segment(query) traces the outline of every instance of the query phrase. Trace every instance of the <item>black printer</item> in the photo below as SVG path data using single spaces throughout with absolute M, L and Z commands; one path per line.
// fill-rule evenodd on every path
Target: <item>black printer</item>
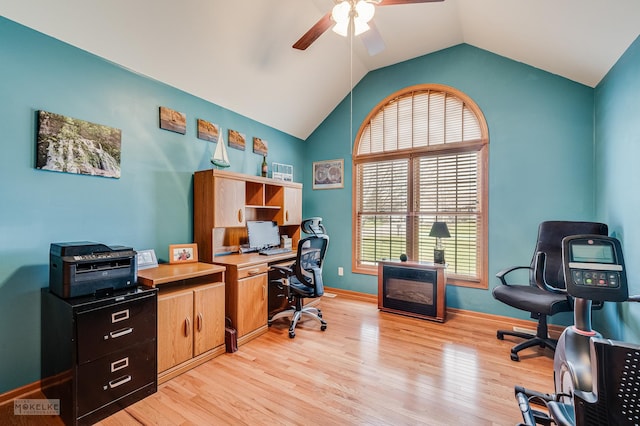
M 109 295 L 115 290 L 137 286 L 137 272 L 136 253 L 131 247 L 115 246 L 109 246 L 99 243 L 83 241 L 84 242 L 75 242 L 52 243 L 50 249 L 50 278 L 49 287 L 51 292 L 63 298 L 69 298 L 90 295 Z

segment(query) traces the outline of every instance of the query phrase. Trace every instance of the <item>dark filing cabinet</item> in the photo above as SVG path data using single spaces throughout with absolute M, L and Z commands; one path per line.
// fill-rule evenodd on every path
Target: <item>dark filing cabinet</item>
M 117 292 L 101 297 L 89 296 L 65 299 L 51 293 L 48 288 L 42 289 L 42 312 L 41 371 L 44 384 L 43 391 L 48 399 L 58 399 L 60 404 L 60 415 L 66 424 L 92 424 L 155 392 L 157 387 L 157 289 L 138 287 Z

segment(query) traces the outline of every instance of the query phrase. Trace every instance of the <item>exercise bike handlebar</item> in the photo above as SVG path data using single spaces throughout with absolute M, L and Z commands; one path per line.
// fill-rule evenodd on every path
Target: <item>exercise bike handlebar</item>
M 640 293 L 639 295 L 635 295 L 631 296 L 628 297 L 627 302 L 640 302 Z

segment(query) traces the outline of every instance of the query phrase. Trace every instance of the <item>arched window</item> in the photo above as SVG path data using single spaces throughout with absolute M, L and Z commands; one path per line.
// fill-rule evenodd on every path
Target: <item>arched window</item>
M 444 239 L 448 282 L 460 285 L 487 288 L 487 186 L 488 130 L 482 111 L 468 96 L 451 87 L 430 84 L 408 87 L 387 97 L 371 111 L 362 124 L 356 137 L 353 160 L 353 220 L 354 238 L 353 271 L 361 273 L 377 274 L 377 261 L 383 259 L 397 259 L 405 252 L 410 260 L 430 262 L 434 260 L 435 238 L 428 236 L 434 221 L 447 222 L 451 237 Z

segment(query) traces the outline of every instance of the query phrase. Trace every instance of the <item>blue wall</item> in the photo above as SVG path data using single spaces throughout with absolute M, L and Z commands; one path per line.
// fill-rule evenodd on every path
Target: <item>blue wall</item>
M 640 223 L 638 219 L 640 208 L 640 170 L 638 166 L 640 159 L 640 37 L 628 49 L 595 90 L 595 128 L 597 176 L 596 194 L 598 215 L 622 241 L 628 273 L 630 293 L 635 294 L 640 293 L 640 266 L 637 261 L 640 256 Z M 640 342 L 640 307 L 636 304 L 610 304 L 605 311 L 597 314 L 605 335 L 615 335 L 624 340 Z
M 0 17 L 0 148 L 0 314 L 0 393 L 39 380 L 39 289 L 48 285 L 48 251 L 50 242 L 81 240 L 130 245 L 138 249 L 154 248 L 160 258 L 166 258 L 168 244 L 192 241 L 192 172 L 211 167 L 208 161 L 215 145 L 195 138 L 195 118 L 201 118 L 246 133 L 248 151 L 228 150 L 234 171 L 258 175 L 261 157 L 251 152 L 251 137 L 257 136 L 269 141 L 269 159 L 294 165 L 295 180 L 304 184 L 304 215 L 323 217 L 332 238 L 325 270 L 326 285 L 374 294 L 377 289 L 376 277 L 351 273 L 351 141 L 348 96 L 303 144 L 300 140 L 181 91 L 120 68 L 101 59 Z M 505 266 L 529 263 L 539 221 L 550 219 L 606 221 L 623 242 L 631 277 L 637 269 L 632 260 L 640 255 L 637 215 L 640 195 L 635 187 L 640 172 L 634 163 L 640 147 L 640 72 L 640 41 L 636 41 L 596 90 L 464 44 L 369 73 L 353 90 L 354 135 L 361 120 L 387 95 L 406 86 L 424 83 L 446 84 L 467 93 L 483 110 L 490 130 L 489 192 L 489 291 L 448 286 L 448 306 L 527 319 L 527 315 L 493 301 L 490 291 L 496 284 L 494 274 Z M 118 180 L 35 170 L 36 111 L 41 109 L 122 129 L 122 177 Z M 345 158 L 345 189 L 312 191 L 310 166 L 313 161 Z M 622 319 L 627 325 L 611 331 L 637 339 L 640 334 L 637 324 L 639 309 L 627 305 L 610 307 L 601 314 L 601 320 Z M 187 136 L 158 129 L 158 106 L 167 106 L 187 114 Z M 345 276 L 337 276 L 337 267 L 344 266 Z M 632 280 L 632 291 L 640 292 L 640 286 Z M 555 320 L 565 324 L 571 317 L 561 317 Z
M 595 218 L 594 195 L 593 122 L 593 89 L 568 80 L 468 45 L 459 45 L 454 47 L 369 73 L 356 87 L 353 94 L 354 136 L 365 116 L 384 98 L 403 87 L 424 83 L 435 83 L 451 86 L 469 95 L 482 109 L 489 127 L 489 290 L 447 286 L 447 306 L 494 314 L 527 318 L 527 314 L 495 301 L 490 291 L 496 284 L 495 273 L 509 265 L 529 265 L 539 223 L 545 220 L 591 220 Z M 326 282 L 332 286 L 373 294 L 377 293 L 377 277 L 351 273 L 351 251 L 352 173 L 349 134 L 349 101 L 348 96 L 342 103 L 308 139 L 308 162 L 344 157 L 346 170 L 345 189 L 312 191 L 310 176 L 304 175 L 304 210 L 324 218 L 332 239 L 324 272 Z M 336 275 L 339 265 L 346 269 L 343 278 Z M 568 316 L 553 319 L 567 322 Z
M 0 393 L 40 379 L 40 312 L 39 289 L 48 285 L 49 244 L 53 242 L 85 240 L 132 246 L 137 249 L 154 248 L 159 258 L 167 259 L 168 244 L 192 242 L 192 175 L 194 171 L 213 167 L 208 162 L 216 145 L 196 138 L 196 118 L 202 118 L 222 126 L 224 134 L 231 127 L 247 136 L 247 151 L 228 149 L 233 171 L 258 175 L 262 157 L 252 152 L 252 137 L 257 136 L 269 142 L 269 159 L 294 165 L 295 180 L 300 182 L 304 167 L 304 145 L 301 140 L 188 94 L 121 68 L 92 55 L 0 17 L 0 151 L 0 322 Z M 121 179 L 114 179 L 35 170 L 36 111 L 40 109 L 122 129 Z M 187 114 L 187 135 L 182 135 L 158 129 L 158 106 L 166 106 Z

